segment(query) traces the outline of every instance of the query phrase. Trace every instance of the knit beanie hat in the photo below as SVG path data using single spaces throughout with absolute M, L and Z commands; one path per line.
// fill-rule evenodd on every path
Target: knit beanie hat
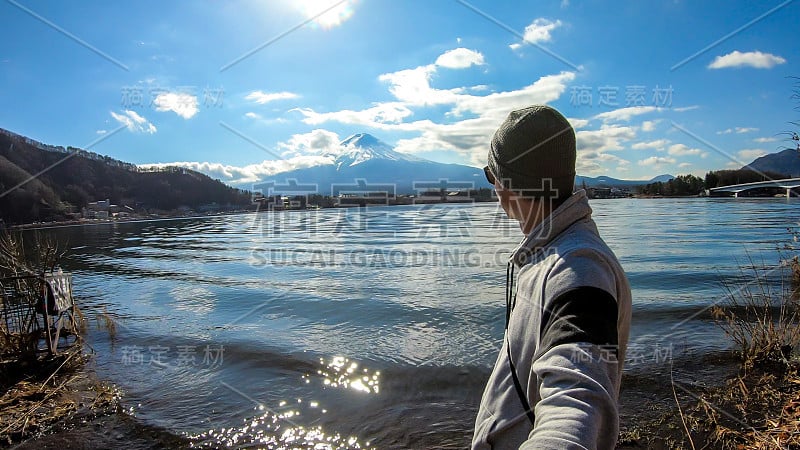
M 576 154 L 576 143 L 574 131 L 567 119 L 556 110 L 546 105 L 535 105 L 523 109 L 512 111 L 493 136 L 488 156 L 489 169 L 495 177 L 505 188 L 535 197 L 556 197 L 563 199 L 571 195 L 574 187 Z M 545 180 L 550 180 L 550 186 Z

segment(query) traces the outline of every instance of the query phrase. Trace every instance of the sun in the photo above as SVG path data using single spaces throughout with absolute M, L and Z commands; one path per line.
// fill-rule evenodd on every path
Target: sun
M 294 0 L 292 3 L 297 6 L 308 19 L 313 19 L 313 23 L 323 28 L 328 29 L 338 26 L 348 19 L 353 15 L 353 7 L 356 0 Z

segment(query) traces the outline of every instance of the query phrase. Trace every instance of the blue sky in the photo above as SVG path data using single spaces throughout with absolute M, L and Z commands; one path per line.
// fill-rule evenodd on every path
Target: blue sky
M 0 126 L 49 144 L 77 146 L 137 164 L 179 163 L 241 186 L 282 170 L 319 164 L 340 150 L 339 141 L 356 132 L 368 132 L 405 152 L 438 161 L 483 166 L 490 136 L 509 111 L 539 102 L 557 107 L 575 126 L 578 139 L 578 174 L 642 180 L 662 173 L 703 175 L 708 170 L 736 167 L 790 144 L 777 134 L 793 128 L 787 121 L 798 119 L 789 76 L 800 76 L 796 32 L 800 1 L 604 2 L 569 0 L 527 3 L 482 1 L 286 0 L 211 2 L 53 2 L 16 0 L 0 2 L 4 26 L 0 31 Z

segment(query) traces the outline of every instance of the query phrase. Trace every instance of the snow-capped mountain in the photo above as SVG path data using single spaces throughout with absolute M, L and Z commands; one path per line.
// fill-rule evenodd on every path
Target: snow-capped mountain
M 432 189 L 437 190 L 441 188 L 452 190 L 487 188 L 491 187 L 486 180 L 482 169 L 458 164 L 445 164 L 398 152 L 391 146 L 369 134 L 357 133 L 340 142 L 341 148 L 328 154 L 330 163 L 307 168 L 297 169 L 272 175 L 262 182 L 274 182 L 273 191 L 278 192 L 278 186 L 286 186 L 287 191 L 297 192 L 293 186 L 316 186 L 316 193 L 327 195 L 336 195 L 340 190 L 357 189 L 381 191 L 392 190 L 397 194 L 413 194 Z M 578 175 L 575 182 L 579 188 L 585 183 L 587 187 L 611 187 L 634 186 L 674 178 L 670 175 L 662 175 L 648 181 L 620 180 L 604 176 L 593 178 Z
M 375 158 L 397 161 L 414 161 L 419 162 L 424 160 L 415 156 L 397 152 L 389 145 L 369 134 L 365 133 L 360 133 L 349 136 L 339 144 L 347 150 L 334 156 L 334 163 L 339 171 L 344 166 L 353 166 Z
M 331 163 L 274 174 L 263 182 L 274 182 L 277 186 L 306 185 L 317 185 L 317 192 L 324 195 L 332 195 L 348 186 L 358 186 L 366 190 L 374 189 L 381 192 L 391 188 L 397 194 L 411 194 L 430 189 L 433 184 L 440 185 L 447 189 L 482 188 L 490 187 L 484 176 L 482 169 L 458 164 L 447 164 L 435 162 L 395 151 L 393 147 L 369 134 L 359 133 L 347 138 L 341 142 L 341 148 L 327 155 L 331 157 Z

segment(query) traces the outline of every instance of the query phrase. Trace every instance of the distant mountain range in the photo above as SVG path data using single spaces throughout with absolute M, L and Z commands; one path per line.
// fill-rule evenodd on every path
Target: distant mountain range
M 486 180 L 482 169 L 464 165 L 439 163 L 395 151 L 391 146 L 369 134 L 361 133 L 350 136 L 340 143 L 345 150 L 334 156 L 331 163 L 274 174 L 263 181 L 270 186 L 276 186 L 272 192 L 279 192 L 279 186 L 284 186 L 287 191 L 298 192 L 295 184 L 289 184 L 289 180 L 295 180 L 298 186 L 317 185 L 317 192 L 328 195 L 335 195 L 342 191 L 384 191 L 391 187 L 399 194 L 411 194 L 426 190 L 443 188 L 454 190 L 468 188 L 478 189 L 491 187 Z M 581 176 L 576 177 L 576 186 L 581 187 L 584 183 L 588 187 L 628 187 L 672 179 L 673 175 L 661 175 L 651 180 L 621 180 L 603 176 L 594 178 Z
M 673 175 L 663 174 L 655 177 L 649 180 L 623 180 L 605 176 L 594 177 L 588 177 L 576 175 L 576 187 L 581 187 L 585 181 L 586 187 L 613 187 L 622 188 L 648 184 L 658 182 L 666 182 L 675 178 Z
M 336 195 L 342 191 L 348 192 L 393 191 L 397 194 L 408 194 L 442 187 L 453 190 L 468 188 L 490 188 L 481 169 L 458 164 L 444 164 L 397 152 L 392 147 L 369 134 L 361 133 L 349 137 L 341 142 L 344 151 L 336 155 L 331 163 L 274 174 L 263 181 L 281 186 L 292 180 L 303 186 L 316 185 L 317 192 L 324 195 Z M 279 192 L 281 188 L 276 188 L 274 192 Z
M 758 158 L 749 164 L 745 165 L 742 169 L 752 169 L 764 172 L 772 172 L 785 174 L 792 177 L 800 177 L 800 153 L 798 150 L 789 148 L 777 153 L 773 153 Z
M 245 206 L 251 202 L 249 194 L 193 170 L 175 167 L 158 170 L 145 170 L 134 165 L 73 147 L 58 147 L 45 144 L 0 128 L 0 218 L 7 223 L 14 223 L 61 219 L 92 201 L 104 199 L 142 209 L 168 210 L 184 206 L 192 208 L 209 204 Z M 261 181 L 276 193 L 303 190 L 323 195 L 357 192 L 392 191 L 396 194 L 411 194 L 440 189 L 454 190 L 490 188 L 482 169 L 464 165 L 438 163 L 400 152 L 370 134 L 358 133 L 341 142 L 341 149 L 329 155 L 329 163 L 275 174 Z M 781 152 L 760 157 L 744 167 L 761 171 L 784 173 L 795 177 L 800 176 L 800 157 L 797 150 L 788 149 Z M 671 180 L 673 175 L 664 174 L 649 180 L 625 180 L 602 176 L 596 177 L 576 176 L 576 186 L 629 188 L 654 182 Z

